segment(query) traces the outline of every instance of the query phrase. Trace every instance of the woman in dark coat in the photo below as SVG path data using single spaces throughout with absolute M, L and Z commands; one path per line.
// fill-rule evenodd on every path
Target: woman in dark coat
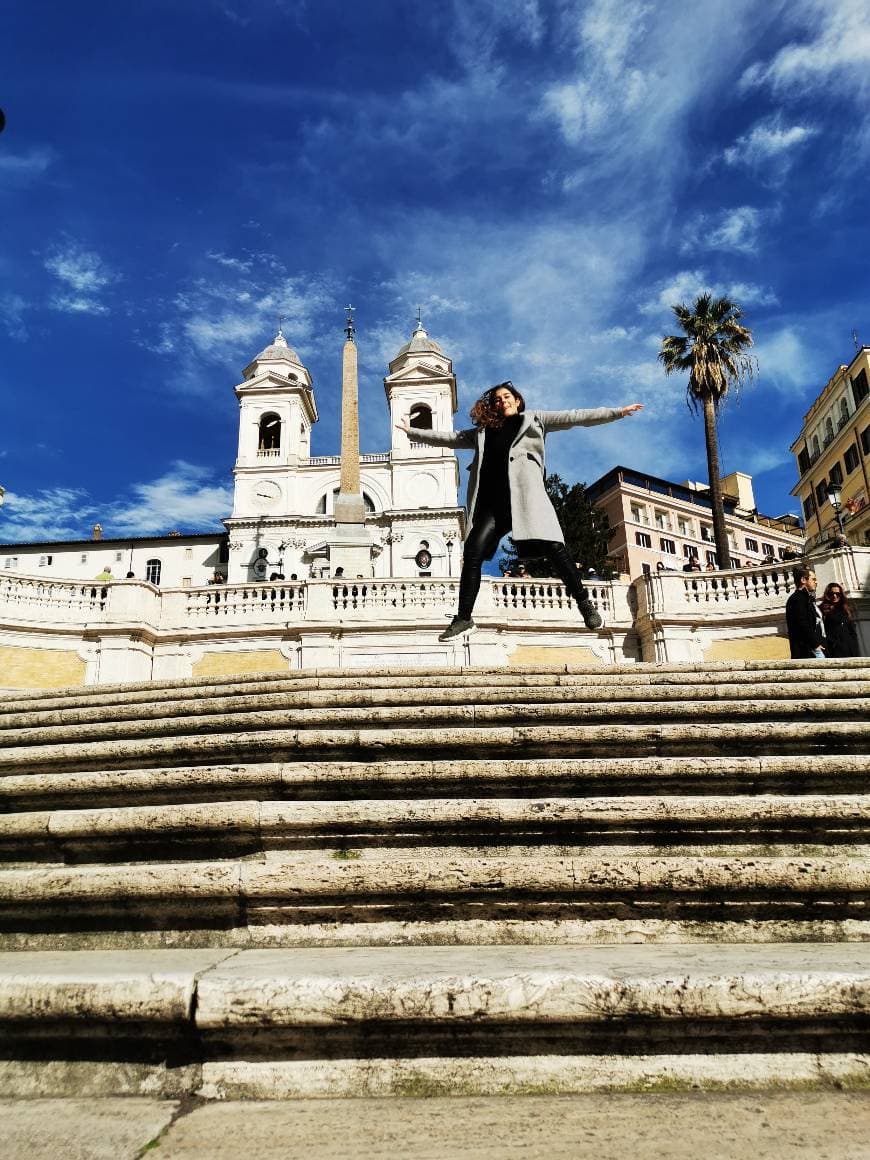
M 570 558 L 558 520 L 544 486 L 544 441 L 548 432 L 615 421 L 641 410 L 639 402 L 624 407 L 558 411 L 526 411 L 522 394 L 508 381 L 488 390 L 470 411 L 475 427 L 461 431 L 420 430 L 401 418 L 397 426 L 422 444 L 475 449 L 468 486 L 468 522 L 460 584 L 458 613 L 438 640 L 447 640 L 473 628 L 471 614 L 480 585 L 483 561 L 491 559 L 502 537 L 511 531 L 518 548 L 528 555 L 545 556 L 578 604 L 587 628 L 597 629 L 602 621 L 581 583 L 575 563 Z
M 827 658 L 842 658 L 860 655 L 857 632 L 852 611 L 841 585 L 837 583 L 829 583 L 825 589 L 821 603 L 821 609 L 825 630 L 825 653 Z

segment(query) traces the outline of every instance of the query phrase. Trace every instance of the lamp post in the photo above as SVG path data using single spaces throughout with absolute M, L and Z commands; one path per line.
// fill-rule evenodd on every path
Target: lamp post
M 841 514 L 841 493 L 839 487 L 835 487 L 828 490 L 828 499 L 835 513 L 840 535 L 845 538 L 844 531 L 844 527 Z

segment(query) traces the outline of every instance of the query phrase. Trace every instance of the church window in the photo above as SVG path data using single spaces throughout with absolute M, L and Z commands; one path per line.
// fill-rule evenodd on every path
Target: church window
M 156 586 L 159 586 L 161 577 L 162 567 L 162 563 L 160 559 L 153 558 L 146 561 L 146 581 Z
M 53 555 L 44 555 L 39 558 L 39 567 L 51 566 L 53 562 Z
M 824 443 L 826 447 L 834 438 L 833 423 L 829 416 L 825 421 L 825 428 Z
M 817 435 L 813 435 L 811 442 L 811 458 L 813 461 L 819 457 L 820 453 L 820 449 L 819 440 Z
M 340 494 L 340 488 L 334 488 L 332 492 L 332 501 L 327 510 L 327 493 L 320 497 L 315 510 L 316 514 L 332 514 L 334 510 L 334 498 Z M 363 491 L 362 496 L 363 496 L 364 508 L 367 513 L 375 513 L 376 510 L 375 505 L 369 494 Z
M 410 426 L 423 430 L 431 430 L 433 426 L 433 421 L 431 408 L 424 404 L 416 404 L 411 407 L 409 418 L 409 422 Z
M 18 568 L 18 557 L 7 557 L 5 560 L 5 568 L 11 570 Z
M 258 449 L 258 457 L 277 456 L 280 449 L 281 429 L 281 419 L 276 413 L 266 413 L 261 418 L 259 424 Z
M 840 413 L 839 428 L 841 428 L 848 422 L 849 414 L 849 410 L 848 403 L 845 397 L 840 400 Z
M 82 553 L 80 556 L 80 564 L 85 565 L 87 564 L 88 557 L 87 553 Z

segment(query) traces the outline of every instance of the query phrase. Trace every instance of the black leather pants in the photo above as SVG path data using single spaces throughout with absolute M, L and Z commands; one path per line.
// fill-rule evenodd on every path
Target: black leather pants
M 464 546 L 464 556 L 460 579 L 458 617 L 470 620 L 480 586 L 483 562 L 492 558 L 502 537 L 510 531 L 510 513 L 475 510 L 472 530 Z M 555 573 L 578 604 L 588 599 L 588 592 L 583 586 L 576 566 L 563 543 L 538 540 L 517 541 L 517 548 L 520 556 L 548 558 Z

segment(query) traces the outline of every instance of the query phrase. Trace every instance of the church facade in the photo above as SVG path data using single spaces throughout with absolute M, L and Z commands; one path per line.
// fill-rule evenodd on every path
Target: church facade
M 250 362 L 235 390 L 239 403 L 239 433 L 231 514 L 223 521 L 227 532 L 155 537 L 97 538 L 93 540 L 0 545 L 0 569 L 48 579 L 92 579 L 109 565 L 114 579 L 123 579 L 128 573 L 162 587 L 199 587 L 219 576 L 230 584 L 286 579 L 324 578 L 332 574 L 329 545 L 341 467 L 340 456 L 310 456 L 311 429 L 319 419 L 314 387 L 308 370 L 280 330 L 272 343 Z M 390 363 L 384 382 L 392 439 L 389 451 L 360 455 L 360 476 L 371 559 L 365 576 L 386 578 L 459 576 L 465 513 L 458 503 L 459 469 L 453 450 L 417 444 L 394 425 L 401 416 L 420 428 L 452 429 L 458 400 L 452 363 L 419 322 L 412 335 Z

